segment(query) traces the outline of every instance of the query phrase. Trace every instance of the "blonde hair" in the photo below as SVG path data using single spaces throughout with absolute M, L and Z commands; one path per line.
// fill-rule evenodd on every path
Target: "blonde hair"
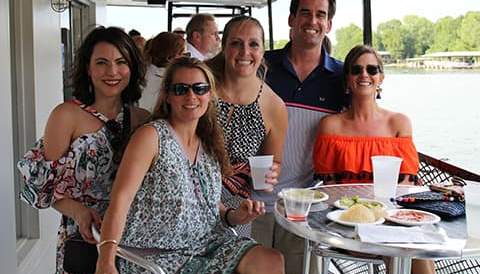
M 225 56 L 224 51 L 227 46 L 227 41 L 233 29 L 241 24 L 248 23 L 252 23 L 259 28 L 261 32 L 262 48 L 264 48 L 265 38 L 264 34 L 264 30 L 260 22 L 256 18 L 244 15 L 240 16 L 237 16 L 228 21 L 224 28 L 221 44 L 222 48 L 221 52 L 206 62 L 212 71 L 218 84 L 221 85 L 224 83 L 225 62 Z M 257 72 L 257 76 L 263 81 L 266 73 L 267 67 L 263 58 L 259 68 Z
M 206 65 L 202 62 L 195 58 L 183 57 L 175 59 L 167 68 L 162 86 L 162 94 L 159 98 L 152 114 L 151 120 L 164 119 L 168 119 L 171 114 L 171 108 L 166 99 L 169 88 L 172 84 L 173 79 L 178 70 L 182 68 L 197 69 L 201 70 L 211 88 L 211 97 L 206 111 L 200 118 L 196 129 L 196 133 L 201 140 L 204 151 L 215 158 L 220 164 L 222 175 L 227 176 L 231 173 L 231 168 L 227 152 L 225 151 L 223 133 L 217 122 L 216 115 L 216 108 L 215 104 L 216 96 L 216 92 L 214 76 Z

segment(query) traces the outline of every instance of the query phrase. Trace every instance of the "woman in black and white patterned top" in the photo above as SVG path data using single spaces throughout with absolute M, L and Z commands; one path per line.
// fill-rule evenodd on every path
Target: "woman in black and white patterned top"
M 264 32 L 260 23 L 254 18 L 246 16 L 232 18 L 225 26 L 222 39 L 222 51 L 215 57 L 207 62 L 215 74 L 218 87 L 217 119 L 224 132 L 225 144 L 234 172 L 233 176 L 223 178 L 222 202 L 228 207 L 236 208 L 242 199 L 249 198 L 252 190 L 250 171 L 248 165 L 248 157 L 256 155 L 274 155 L 274 164 L 271 171 L 267 176 L 266 182 L 275 185 L 279 174 L 284 142 L 287 126 L 287 112 L 283 101 L 262 81 L 265 70 L 263 65 L 264 43 Z M 250 236 L 250 226 L 246 225 L 236 229 L 243 235 Z

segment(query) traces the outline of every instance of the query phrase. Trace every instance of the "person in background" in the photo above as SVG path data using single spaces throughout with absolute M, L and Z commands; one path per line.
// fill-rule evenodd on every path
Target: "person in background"
M 380 97 L 381 87 L 384 77 L 383 62 L 377 52 L 369 46 L 360 45 L 355 47 L 347 54 L 344 65 L 345 91 L 351 99 L 350 103 L 346 111 L 339 114 L 330 115 L 322 118 L 319 124 L 317 137 L 313 154 L 315 172 L 326 183 L 340 183 L 373 182 L 373 172 L 370 157 L 376 155 L 389 155 L 399 157 L 403 159 L 400 169 L 400 182 L 404 184 L 412 184 L 416 176 L 419 166 L 418 154 L 412 140 L 412 127 L 409 118 L 403 114 L 390 111 L 380 107 L 375 99 Z M 412 267 L 412 273 L 434 273 L 434 266 L 431 261 L 421 260 L 413 260 Z
M 133 38 L 133 37 L 140 36 L 141 36 L 141 34 L 138 30 L 134 29 L 131 29 L 128 33 L 129 36 Z
M 180 27 L 176 27 L 173 31 L 173 33 L 180 35 L 181 37 L 185 39 L 185 37 L 186 31 L 184 30 Z
M 304 243 L 303 239 L 285 230 L 275 222 L 272 210 L 278 194 L 283 188 L 292 187 L 307 187 L 313 185 L 313 166 L 310 157 L 305 157 L 312 153 L 318 122 L 324 115 L 340 111 L 344 103 L 342 77 L 342 63 L 332 58 L 322 45 L 326 34 L 332 29 L 332 22 L 336 9 L 336 0 L 292 0 L 290 4 L 290 14 L 288 20 L 290 28 L 290 42 L 282 49 L 266 52 L 265 57 L 268 67 L 266 82 L 285 102 L 288 112 L 288 127 L 284 150 L 284 157 L 281 168 L 283 171 L 278 180 L 279 182 L 272 193 L 258 192 L 253 192 L 252 199 L 265 201 L 267 213 L 254 221 L 252 225 L 252 237 L 264 245 L 276 248 L 282 252 L 286 259 L 286 273 L 301 273 L 303 259 Z M 317 268 L 312 266 L 312 271 Z
M 176 34 L 168 32 L 162 32 L 154 37 L 149 43 L 149 46 L 145 48 L 145 59 L 148 65 L 146 76 L 146 86 L 142 92 L 142 96 L 139 101 L 139 106 L 152 112 L 160 92 L 166 66 L 174 59 L 183 55 L 185 48 L 185 40 L 180 36 Z
M 132 39 L 121 29 L 113 27 L 98 27 L 87 35 L 76 55 L 73 79 L 74 93 L 75 100 L 60 104 L 50 113 L 43 137 L 38 141 L 33 149 L 27 152 L 17 165 L 26 182 L 20 195 L 22 199 L 35 208 L 54 208 L 64 216 L 58 231 L 56 273 L 63 273 L 64 243 L 68 239 L 76 237 L 90 243 L 95 243 L 91 233 L 91 224 L 100 225 L 102 217 L 108 205 L 112 185 L 123 150 L 123 145 L 127 140 L 131 130 L 146 120 L 148 112 L 132 105 L 140 98 L 145 73 L 142 58 Z
M 219 48 L 220 40 L 218 32 L 218 28 L 214 17 L 209 14 L 194 14 L 186 26 L 187 43 L 187 47 L 186 51 L 191 54 L 189 55 L 202 61 L 208 59 L 212 57 L 218 52 Z
M 266 68 L 263 64 L 264 44 L 264 31 L 258 20 L 247 16 L 239 16 L 231 19 L 225 26 L 222 41 L 222 51 L 212 59 L 207 62 L 216 77 L 218 88 L 217 119 L 223 130 L 225 141 L 225 146 L 234 170 L 233 176 L 225 176 L 223 181 L 222 202 L 229 207 L 237 208 L 243 199 L 249 199 L 253 190 L 248 163 L 249 156 L 262 155 L 274 155 L 274 164 L 266 182 L 276 184 L 280 171 L 279 166 L 282 159 L 284 141 L 287 128 L 287 112 L 284 103 L 264 82 Z M 250 236 L 250 224 L 235 228 L 239 233 L 246 236 Z
M 250 221 L 263 212 L 263 202 L 244 201 L 238 209 L 228 210 L 220 204 L 221 186 L 221 174 L 229 172 L 228 157 L 223 146 L 223 138 L 215 118 L 215 85 L 213 77 L 207 66 L 195 58 L 182 57 L 174 60 L 166 71 L 162 94 L 156 106 L 151 122 L 136 131 L 128 145 L 114 184 L 110 204 L 102 226 L 96 274 L 118 273 L 115 266 L 115 259 L 117 243 L 132 247 L 158 250 L 157 254 L 148 255 L 152 259 L 168 273 L 283 273 L 283 258 L 279 252 L 262 247 L 249 238 L 236 236 L 222 224 L 222 220 L 228 224 L 242 224 Z M 141 268 L 120 259 L 119 270 L 123 273 L 143 273 Z
M 144 37 L 142 36 L 140 32 L 134 29 L 133 29 L 129 31 L 128 34 L 133 40 L 140 51 L 142 54 L 145 47 L 146 41 Z

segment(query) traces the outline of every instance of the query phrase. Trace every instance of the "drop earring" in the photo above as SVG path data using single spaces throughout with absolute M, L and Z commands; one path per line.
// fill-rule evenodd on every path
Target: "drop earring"
M 382 88 L 379 86 L 377 86 L 376 90 L 377 94 L 376 95 L 376 99 L 381 99 L 381 97 L 380 93 L 382 92 Z

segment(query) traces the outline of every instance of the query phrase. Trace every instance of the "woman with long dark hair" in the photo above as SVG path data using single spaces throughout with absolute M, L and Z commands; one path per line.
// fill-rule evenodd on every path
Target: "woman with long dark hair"
M 73 80 L 74 93 L 75 99 L 58 105 L 50 114 L 43 136 L 18 164 L 20 171 L 24 177 L 25 184 L 20 197 L 34 208 L 46 208 L 53 207 L 63 215 L 58 234 L 57 257 L 57 273 L 66 273 L 63 268 L 65 247 L 65 242 L 73 239 L 95 244 L 91 231 L 91 223 L 100 226 L 102 217 L 108 205 L 112 183 L 122 156 L 123 147 L 132 129 L 145 120 L 148 115 L 146 111 L 132 106 L 140 97 L 141 86 L 144 82 L 144 68 L 141 56 L 133 41 L 123 30 L 113 27 L 98 27 L 87 35 L 76 55 Z M 90 272 L 94 272 L 95 264 L 93 260 Z

